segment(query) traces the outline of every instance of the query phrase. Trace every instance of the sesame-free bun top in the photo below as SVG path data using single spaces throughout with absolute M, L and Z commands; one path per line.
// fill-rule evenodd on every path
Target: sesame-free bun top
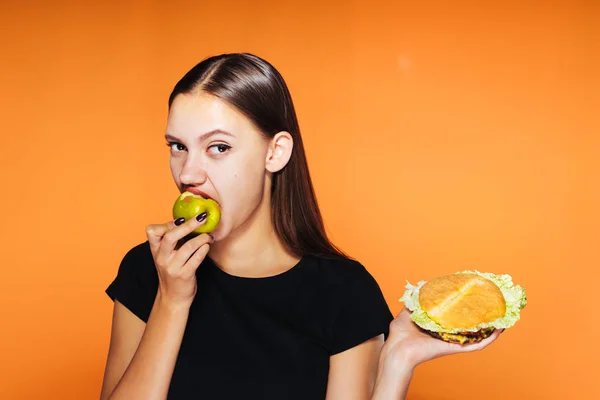
M 478 275 L 469 273 L 456 273 L 442 276 L 429 281 L 422 286 L 419 293 L 419 302 L 422 308 L 433 321 L 446 328 L 470 329 L 480 324 L 491 322 L 505 315 L 506 309 L 506 302 L 502 293 L 498 286 L 490 280 Z

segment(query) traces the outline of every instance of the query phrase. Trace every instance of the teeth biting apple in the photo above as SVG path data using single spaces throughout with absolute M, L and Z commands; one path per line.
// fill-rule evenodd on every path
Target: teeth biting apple
M 188 191 L 185 191 L 179 195 L 174 204 L 173 209 L 173 216 L 175 219 L 184 218 L 186 221 L 203 213 L 207 213 L 206 222 L 195 229 L 192 233 L 196 235 L 204 233 L 211 233 L 216 229 L 220 221 L 221 215 L 220 205 L 214 199 L 205 198 L 200 195 L 195 194 Z

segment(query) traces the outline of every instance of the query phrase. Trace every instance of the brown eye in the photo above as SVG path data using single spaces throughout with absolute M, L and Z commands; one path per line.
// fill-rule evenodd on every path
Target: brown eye
M 172 142 L 166 144 L 172 151 L 184 151 L 186 150 L 185 146 L 180 143 Z
M 224 144 L 217 144 L 209 147 L 209 151 L 213 154 L 222 154 L 226 152 L 232 147 Z

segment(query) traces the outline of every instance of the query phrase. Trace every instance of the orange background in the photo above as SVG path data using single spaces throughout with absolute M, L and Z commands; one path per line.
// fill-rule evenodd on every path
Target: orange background
M 450 400 L 475 396 L 488 399 L 598 399 L 597 362 L 599 358 L 597 300 L 599 271 L 600 137 L 599 114 L 600 28 L 598 1 L 495 1 L 491 2 L 371 1 L 325 3 L 280 0 L 260 2 L 146 2 L 30 2 L 4 1 L 0 7 L 2 166 L 2 273 L 0 292 L 2 306 L 0 399 L 98 399 L 109 338 L 112 304 L 104 292 L 126 250 L 145 239 L 144 226 L 168 219 L 176 191 L 169 174 L 167 150 L 163 143 L 167 98 L 174 84 L 190 67 L 210 54 L 233 51 L 251 51 L 271 61 L 287 79 L 297 107 L 318 197 L 332 238 L 366 265 L 379 282 L 394 314 L 398 312 L 406 278 L 412 282 L 467 268 L 509 274 L 528 290 L 529 303 L 517 325 L 486 351 L 442 358 L 418 368 L 408 399 Z

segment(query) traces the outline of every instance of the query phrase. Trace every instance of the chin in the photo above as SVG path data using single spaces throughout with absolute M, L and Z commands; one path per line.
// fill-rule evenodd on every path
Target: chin
M 210 234 L 213 238 L 214 242 L 217 242 L 223 240 L 225 237 L 226 236 L 221 233 L 222 232 L 216 231 Z
M 211 233 L 211 235 L 213 238 L 215 242 L 220 241 L 224 239 L 228 236 L 229 232 L 229 230 L 227 226 L 221 223 L 217 228 L 216 230 Z

